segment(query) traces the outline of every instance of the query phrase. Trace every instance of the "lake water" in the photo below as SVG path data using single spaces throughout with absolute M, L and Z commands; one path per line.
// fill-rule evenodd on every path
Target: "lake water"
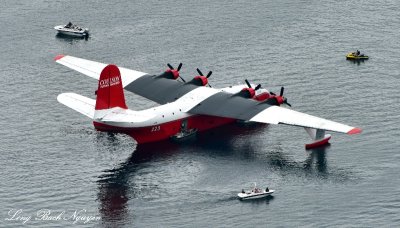
M 313 1 L 206 1 L 142 1 L 62 1 L 56 0 L 18 1 L 4 0 L 0 14 L 2 32 L 0 36 L 0 76 L 2 81 L 0 119 L 0 168 L 0 227 L 63 227 L 67 226 L 88 227 L 381 227 L 396 227 L 400 225 L 400 142 L 399 119 L 400 115 L 399 2 L 394 0 L 358 1 L 331 0 Z M 293 109 L 362 128 L 363 134 L 352 136 L 334 133 L 329 148 L 307 151 L 303 147 L 310 140 L 303 129 L 289 126 L 271 126 L 241 129 L 237 126 L 229 126 L 202 134 L 195 142 L 182 145 L 167 142 L 148 146 L 138 146 L 130 137 L 96 132 L 90 120 L 57 102 L 57 95 L 64 92 L 74 92 L 93 98 L 98 82 L 55 63 L 52 59 L 58 54 L 66 54 L 106 63 L 110 63 L 157 75 L 166 69 L 166 62 L 175 65 L 183 61 L 182 76 L 188 80 L 197 74 L 195 68 L 214 71 L 209 82 L 215 87 L 224 87 L 247 80 L 276 92 L 283 86 Z M 69 21 L 90 28 L 91 35 L 88 40 L 57 37 L 53 27 Z M 235 197 L 239 191 L 253 183 L 276 190 L 272 198 L 242 202 Z M 128 107 L 137 110 L 153 107 L 154 103 L 133 94 L 126 93 Z M 368 61 L 356 63 L 345 60 L 346 53 L 356 49 L 370 56 Z

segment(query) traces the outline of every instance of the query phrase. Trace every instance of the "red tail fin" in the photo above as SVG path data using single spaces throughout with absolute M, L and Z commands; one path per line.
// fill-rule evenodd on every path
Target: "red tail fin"
M 103 70 L 100 75 L 97 93 L 97 96 L 95 110 L 110 109 L 108 108 L 119 107 L 127 109 L 125 101 L 120 72 L 116 65 L 107 65 Z

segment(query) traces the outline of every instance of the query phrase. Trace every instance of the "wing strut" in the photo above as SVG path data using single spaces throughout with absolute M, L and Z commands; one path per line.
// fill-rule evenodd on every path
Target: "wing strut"
M 306 144 L 305 145 L 305 149 L 312 149 L 317 147 L 324 146 L 329 144 L 329 140 L 331 139 L 331 135 L 329 134 L 325 134 L 325 130 L 321 129 L 316 129 L 304 127 L 304 128 L 308 134 L 309 134 L 313 141 L 312 143 Z

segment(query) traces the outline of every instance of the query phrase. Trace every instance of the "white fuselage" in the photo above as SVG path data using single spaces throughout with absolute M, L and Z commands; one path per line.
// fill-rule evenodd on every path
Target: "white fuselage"
M 239 85 L 221 89 L 217 89 L 204 87 L 200 87 L 191 91 L 178 99 L 175 102 L 169 103 L 155 107 L 140 111 L 135 111 L 128 109 L 123 109 L 118 107 L 106 110 L 96 110 L 94 117 L 94 121 L 117 127 L 130 128 L 137 128 L 158 125 L 194 116 L 186 112 L 207 98 L 217 93 L 222 91 L 234 94 L 238 92 L 247 85 Z M 260 89 L 258 93 L 269 92 L 264 89 Z M 117 120 L 113 114 L 120 114 Z M 112 116 L 112 118 L 108 118 L 108 116 Z

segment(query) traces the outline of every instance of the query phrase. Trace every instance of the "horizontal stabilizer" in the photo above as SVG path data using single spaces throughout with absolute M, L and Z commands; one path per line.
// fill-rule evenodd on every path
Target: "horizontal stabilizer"
M 65 93 L 58 95 L 57 100 L 61 103 L 82 114 L 92 119 L 93 119 L 94 116 L 95 106 L 96 101 L 92 99 L 73 93 Z

